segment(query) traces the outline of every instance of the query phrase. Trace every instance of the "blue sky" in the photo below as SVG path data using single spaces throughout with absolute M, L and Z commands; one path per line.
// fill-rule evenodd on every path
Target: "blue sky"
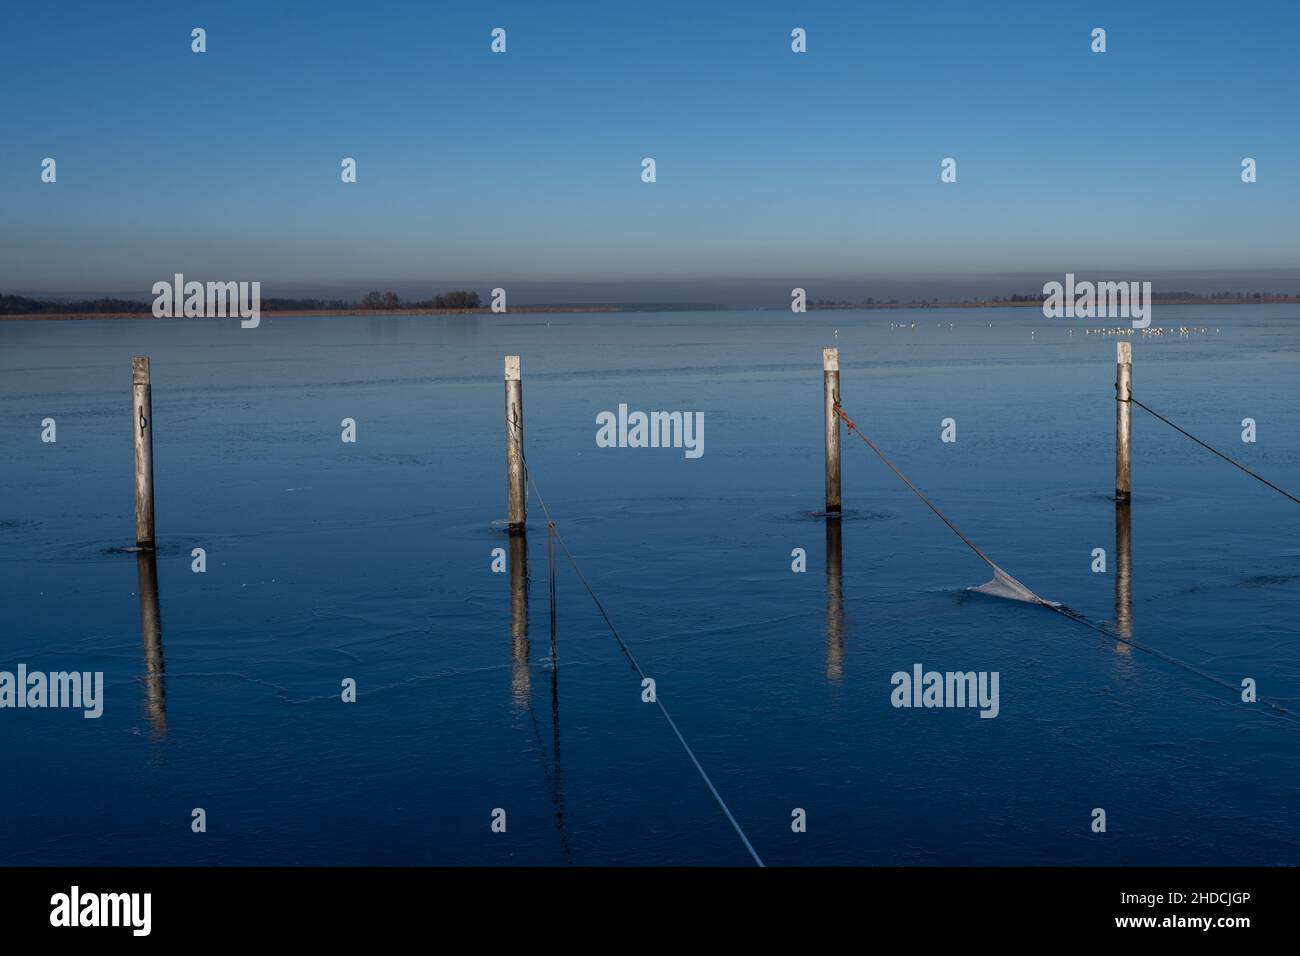
M 439 280 L 680 283 L 757 276 L 813 286 L 817 279 L 1059 274 L 1101 269 L 1163 274 L 1296 275 L 1300 264 L 1300 137 L 1295 100 L 1300 78 L 1300 4 L 1031 2 L 540 3 L 7 3 L 0 12 L 0 292 L 140 291 L 178 270 L 199 278 L 262 279 L 266 295 Z M 1259 161 L 1259 182 L 1244 186 L 1239 176 L 1243 156 Z M 342 157 L 358 159 L 358 184 L 340 183 Z M 207 28 L 208 53 L 190 53 L 191 27 Z M 58 159 L 58 184 L 40 183 L 40 160 Z M 489 31 L 508 30 L 508 53 L 489 53 Z M 808 54 L 790 52 L 792 27 L 808 29 Z M 1090 30 L 1107 28 L 1108 53 L 1090 53 Z M 958 183 L 939 182 L 940 160 L 957 159 Z M 658 182 L 639 181 L 643 156 L 657 159 Z

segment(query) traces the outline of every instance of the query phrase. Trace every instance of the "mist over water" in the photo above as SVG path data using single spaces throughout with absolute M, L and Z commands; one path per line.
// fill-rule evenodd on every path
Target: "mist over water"
M 856 423 L 989 557 L 1035 593 L 1235 684 L 1250 676 L 1265 696 L 1300 709 L 1298 509 L 1136 408 L 1132 506 L 1121 520 L 1113 501 L 1115 338 L 1031 309 L 900 310 L 320 318 L 265 316 L 255 331 L 233 320 L 0 322 L 0 593 L 7 611 L 0 666 L 105 672 L 103 717 L 53 710 L 0 710 L 0 864 L 746 864 L 747 855 L 570 570 L 558 567 L 558 672 L 550 669 L 545 520 L 532 499 L 526 543 L 506 537 L 502 356 L 522 356 L 526 461 L 578 562 L 724 798 L 768 864 L 1284 864 L 1300 853 L 1300 729 L 1196 676 L 1035 605 L 970 592 L 989 572 L 857 439 L 843 439 L 843 521 L 822 519 L 822 346 L 839 345 L 843 406 Z M 1196 331 L 1133 338 L 1135 396 L 1285 488 L 1300 486 L 1300 314 L 1295 306 L 1156 306 L 1152 326 Z M 158 550 L 155 562 L 133 555 L 130 358 L 151 356 Z M 994 720 L 967 709 L 894 709 L 889 675 L 917 664 L 938 671 L 999 671 L 1000 711 Z M 618 407 L 704 413 L 707 451 L 596 447 L 597 414 Z M 530 576 L 490 573 L 492 549 L 504 548 Z M 792 808 L 808 810 L 808 833 L 790 833 Z M 357 680 L 358 703 L 340 703 L 340 681 Z M 508 810 L 508 834 L 489 831 L 495 807 Z M 1242 418 L 1257 420 L 1258 443 L 1240 442 Z M 356 419 L 357 444 L 340 442 L 341 419 Z M 40 442 L 42 418 L 57 420 L 57 443 Z M 806 549 L 808 572 L 791 573 L 791 549 Z M 1094 807 L 1106 809 L 1108 833 L 1089 831 Z M 194 807 L 207 810 L 208 832 L 189 831 Z M 958 442 L 940 442 L 941 420 L 956 419 Z M 207 573 L 190 572 L 194 547 L 207 549 Z M 1090 572 L 1096 547 L 1107 549 L 1107 573 Z

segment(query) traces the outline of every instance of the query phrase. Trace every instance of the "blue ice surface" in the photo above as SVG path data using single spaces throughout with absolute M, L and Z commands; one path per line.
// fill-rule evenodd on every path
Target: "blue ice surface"
M 1121 618 L 1134 639 L 1237 685 L 1248 676 L 1279 705 L 1300 708 L 1296 615 L 1300 576 L 1297 507 L 1135 408 L 1130 600 L 1118 586 L 1113 467 L 1115 338 L 1028 308 L 294 318 L 266 315 L 254 331 L 232 320 L 0 322 L 0 592 L 6 612 L 0 667 L 105 672 L 105 714 L 95 721 L 61 710 L 0 710 L 0 864 L 742 864 L 747 855 L 562 556 L 558 579 L 558 671 L 550 669 L 545 520 L 530 500 L 526 621 L 507 574 L 491 573 L 492 549 L 506 548 L 502 356 L 522 355 L 527 458 L 532 478 L 589 581 L 754 845 L 769 864 L 1290 864 L 1300 850 L 1300 727 L 1218 685 L 1036 606 L 969 592 L 991 574 L 854 436 L 844 436 L 839 574 L 828 573 L 828 526 L 822 517 L 822 346 L 839 345 L 844 407 L 860 427 L 988 556 L 1037 593 L 1108 625 Z M 1154 325 L 1196 331 L 1133 337 L 1135 395 L 1285 487 L 1300 486 L 1300 317 L 1295 306 L 1157 306 Z M 152 357 L 162 674 L 150 678 L 133 538 L 129 379 L 134 354 Z M 704 412 L 706 453 L 596 446 L 596 416 L 623 403 L 633 410 Z M 892 673 L 925 670 L 999 672 L 1001 712 L 891 706 Z M 57 443 L 40 442 L 42 418 L 57 420 Z M 490 832 L 492 809 L 507 810 L 507 833 Z M 342 418 L 357 420 L 356 444 L 340 441 Z M 207 810 L 207 833 L 190 832 L 193 808 Z M 194 547 L 207 550 L 207 573 L 190 572 Z M 1258 442 L 1240 441 L 1244 417 L 1258 422 Z M 807 833 L 791 832 L 793 808 L 807 810 Z M 956 419 L 957 442 L 940 441 L 942 419 Z M 1091 832 L 1094 807 L 1107 811 L 1107 833 Z M 358 684 L 357 703 L 340 702 L 342 680 Z M 1107 550 L 1107 572 L 1091 572 L 1095 547 Z M 807 572 L 791 572 L 793 549 L 806 550 Z

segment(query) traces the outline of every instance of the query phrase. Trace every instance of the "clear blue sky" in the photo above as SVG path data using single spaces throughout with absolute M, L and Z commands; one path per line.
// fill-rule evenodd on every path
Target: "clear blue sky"
M 405 279 L 695 280 L 755 276 L 808 284 L 821 277 L 1137 270 L 1295 270 L 1300 264 L 1299 4 L 1291 0 L 1240 3 L 1070 2 L 500 3 L 168 2 L 6 3 L 0 11 L 0 291 L 140 290 L 178 270 L 201 278 L 262 279 L 267 294 L 354 281 L 367 288 Z M 190 53 L 191 27 L 208 29 L 208 53 Z M 359 183 L 340 183 L 342 157 L 358 159 Z M 489 53 L 490 29 L 508 30 L 508 53 Z M 1242 157 L 1259 161 L 1259 183 L 1240 183 Z M 57 158 L 58 184 L 40 183 L 40 160 Z M 792 27 L 808 29 L 808 54 L 790 52 Z M 939 183 L 939 162 L 957 158 L 958 183 Z M 1089 52 L 1092 27 L 1107 28 L 1108 53 Z M 658 183 L 640 182 L 641 157 L 657 159 Z

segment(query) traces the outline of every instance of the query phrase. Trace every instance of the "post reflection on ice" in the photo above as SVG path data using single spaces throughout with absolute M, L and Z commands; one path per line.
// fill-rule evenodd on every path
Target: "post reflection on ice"
M 156 554 L 152 549 L 139 550 L 136 554 L 142 642 L 144 654 L 144 678 L 146 713 L 155 733 L 160 735 L 166 732 L 166 706 L 165 671 L 162 641 Z
M 529 667 L 529 644 L 528 623 L 529 595 L 527 537 L 523 532 L 509 534 L 509 557 L 512 665 L 511 680 L 514 705 L 521 709 L 531 705 L 531 675 Z
M 826 645 L 826 674 L 828 682 L 837 683 L 843 679 L 844 651 L 843 622 L 842 557 L 841 519 L 838 515 L 826 518 L 826 566 L 827 586 L 825 635 Z
M 1129 640 L 1133 634 L 1132 599 L 1131 506 L 1128 502 L 1116 504 L 1115 520 L 1116 538 L 1115 567 L 1115 630 L 1118 635 Z M 1131 646 L 1122 642 L 1116 642 L 1116 653 L 1126 657 L 1131 656 Z
M 548 663 L 550 692 L 551 746 L 546 747 L 532 698 L 529 628 L 529 570 L 526 532 L 517 530 L 509 535 L 511 666 L 512 704 L 516 709 L 527 713 L 541 760 L 556 825 L 566 862 L 573 863 L 564 816 L 564 798 L 560 735 L 559 681 L 555 628 L 556 618 L 553 565 L 549 589 L 551 636 L 551 653 Z

